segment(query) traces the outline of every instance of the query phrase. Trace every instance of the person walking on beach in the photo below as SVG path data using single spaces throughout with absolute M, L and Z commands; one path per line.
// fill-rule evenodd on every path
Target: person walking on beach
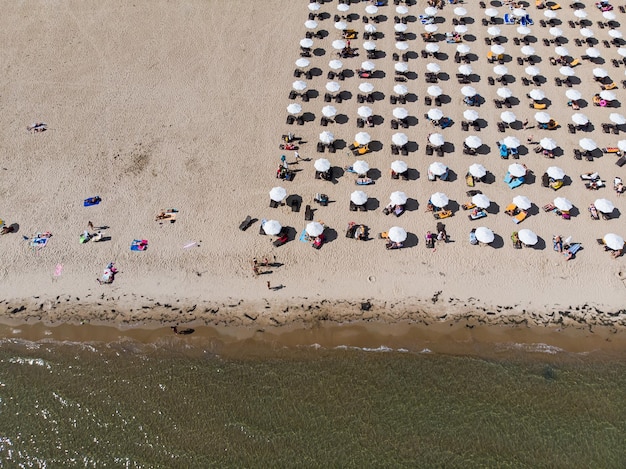
M 303 160 L 300 155 L 298 151 L 294 151 L 295 162 L 296 164 Z
M 88 223 L 88 230 L 90 231 L 94 231 L 94 226 L 92 222 L 90 220 Z
M 271 290 L 271 286 L 270 281 L 267 281 L 267 286 L 268 290 Z
M 281 161 L 283 168 L 288 169 L 288 164 L 286 160 L 286 156 L 285 155 L 281 155 Z

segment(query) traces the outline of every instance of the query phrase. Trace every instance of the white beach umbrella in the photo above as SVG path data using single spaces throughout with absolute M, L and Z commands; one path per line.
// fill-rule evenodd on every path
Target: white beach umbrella
M 317 159 L 314 163 L 314 167 L 316 171 L 325 172 L 329 170 L 331 166 L 331 164 L 329 160 L 328 159 L 320 158 L 321 159 Z
M 436 121 L 440 120 L 443 116 L 443 112 L 439 109 L 433 108 L 428 111 L 427 115 L 429 119 Z
M 609 249 L 616 250 L 620 250 L 624 248 L 624 238 L 616 234 L 612 233 L 607 233 L 603 238 L 604 243 Z
M 586 38 L 589 38 L 594 36 L 594 32 L 591 29 L 587 28 L 583 28 L 579 31 L 582 36 Z
M 399 62 L 395 64 L 394 65 L 394 69 L 399 72 L 403 73 L 407 72 L 409 68 L 407 64 L 403 62 Z
M 554 199 L 553 203 L 555 207 L 562 211 L 566 212 L 572 209 L 573 208 L 573 204 L 567 199 L 563 197 L 558 197 Z
M 445 141 L 444 136 L 438 133 L 433 133 L 428 137 L 429 141 L 433 146 L 438 147 L 444 145 Z
M 394 93 L 395 93 L 400 96 L 404 96 L 404 95 L 408 94 L 408 89 L 405 85 L 401 84 L 396 84 L 393 89 Z
M 553 150 L 557 148 L 557 144 L 555 140 L 546 137 L 540 140 L 540 145 L 543 149 L 548 150 Z
M 434 63 L 428 63 L 426 67 L 429 72 L 434 73 L 439 73 L 441 69 L 441 68 L 438 64 Z
M 578 100 L 582 98 L 582 93 L 581 95 L 580 91 L 574 89 L 570 89 L 565 92 L 567 98 L 573 100 Z
M 518 231 L 518 237 L 521 242 L 526 245 L 531 246 L 537 244 L 538 240 L 538 238 L 536 234 L 532 231 L 528 229 L 522 229 Z
M 309 38 L 305 38 L 300 41 L 300 46 L 304 48 L 311 48 L 313 45 L 313 40 Z
M 334 59 L 334 60 L 329 61 L 329 67 L 333 70 L 338 70 L 342 68 L 343 66 L 343 64 L 341 60 Z
M 545 99 L 545 94 L 542 90 L 538 89 L 532 89 L 529 94 L 530 98 L 536 101 L 539 101 Z
M 311 20 L 306 20 L 304 24 L 307 29 L 314 29 L 318 27 L 318 25 L 317 21 Z
M 528 75 L 533 77 L 539 75 L 540 71 L 538 67 L 534 66 L 529 66 L 525 68 L 525 73 Z
M 270 199 L 276 202 L 281 202 L 287 195 L 287 191 L 283 187 L 277 186 L 273 188 L 272 188 L 269 193 Z
M 477 93 L 477 91 L 471 86 L 464 86 L 461 88 L 461 92 L 464 96 L 469 97 L 475 96 Z
M 366 50 L 371 51 L 375 50 L 377 46 L 375 42 L 371 41 L 367 41 L 363 43 L 363 48 Z
M 479 148 L 482 144 L 482 140 L 477 136 L 473 135 L 469 136 L 465 139 L 465 144 L 470 148 L 475 149 Z
M 499 27 L 495 26 L 492 26 L 487 29 L 487 33 L 492 36 L 497 36 L 501 34 L 501 31 Z
M 367 145 L 371 140 L 371 139 L 370 135 L 366 132 L 360 132 L 355 135 L 355 140 L 358 144 L 363 145 Z
M 367 93 L 371 93 L 374 89 L 374 85 L 370 84 L 372 83 L 364 82 L 359 85 L 359 90 L 362 92 Z
M 568 49 L 563 46 L 559 46 L 555 48 L 555 53 L 560 56 L 568 56 L 570 55 Z
M 337 50 L 343 50 L 346 46 L 347 44 L 345 40 L 343 40 L 337 39 L 332 42 L 332 47 Z
M 432 194 L 430 198 L 430 201 L 435 207 L 442 208 L 448 205 L 449 201 L 449 199 L 446 194 L 445 194 L 441 192 L 437 192 L 433 194 Z
M 617 99 L 617 98 L 616 94 L 612 91 L 608 90 L 604 90 L 600 92 L 600 98 L 607 101 L 612 101 Z
M 611 21 L 616 19 L 616 16 L 614 12 L 612 11 L 604 11 L 602 14 L 603 17 L 608 20 Z
M 510 165 L 509 164 L 508 170 L 509 174 L 514 177 L 521 177 L 526 175 L 527 169 L 523 166 L 521 164 L 515 163 Z
M 454 27 L 455 32 L 459 33 L 460 34 L 465 34 L 468 30 L 468 29 L 466 25 L 458 25 Z
M 365 33 L 366 32 L 370 33 L 374 33 L 377 32 L 377 28 L 373 24 L 369 23 L 364 26 Z
M 531 33 L 531 29 L 525 26 L 519 26 L 517 29 L 517 33 L 524 36 L 529 34 Z
M 526 210 L 530 208 L 532 206 L 531 202 L 528 198 L 524 196 L 519 195 L 515 197 L 514 197 L 512 201 L 515 206 L 522 210 Z
M 427 92 L 430 96 L 437 97 L 442 95 L 443 93 L 442 88 L 436 85 L 432 85 L 427 88 Z
M 626 57 L 626 48 L 624 47 L 622 47 L 617 50 L 618 54 L 623 57 Z
M 443 175 L 448 171 L 448 167 L 444 164 L 440 162 L 433 162 L 429 167 L 429 171 L 433 174 L 437 176 L 439 176 Z M 447 205 L 447 200 L 446 203 Z
M 486 227 L 478 227 L 475 232 L 475 236 L 478 241 L 482 243 L 488 244 L 494 241 L 495 237 L 495 236 L 492 230 Z
M 282 228 L 281 224 L 276 220 L 267 220 L 262 226 L 263 230 L 266 234 L 271 236 L 278 235 L 280 232 Z
M 499 55 L 504 53 L 505 52 L 505 48 L 501 45 L 497 44 L 491 46 L 491 52 L 494 54 Z
M 362 191 L 357 190 L 357 191 L 352 192 L 350 196 L 350 200 L 356 205 L 363 205 L 367 203 L 368 197 L 366 193 Z
M 391 139 L 394 144 L 399 146 L 403 146 L 407 144 L 408 142 L 408 136 L 405 134 L 401 132 L 397 132 L 392 135 Z
M 579 9 L 575 11 L 574 14 L 577 18 L 582 19 L 586 18 L 588 16 L 587 12 L 583 9 Z
M 553 27 L 549 29 L 548 33 L 554 37 L 561 37 L 563 34 L 563 30 L 557 27 Z
M 497 65 L 493 68 L 493 72 L 497 75 L 501 76 L 506 74 L 508 73 L 508 69 L 506 66 L 502 65 Z
M 301 113 L 302 111 L 302 107 L 300 104 L 296 103 L 292 103 L 287 106 L 287 111 L 289 114 L 296 115 Z
M 308 235 L 314 237 L 316 237 L 322 234 L 324 230 L 324 226 L 321 223 L 314 221 L 307 224 L 305 230 Z
M 534 48 L 534 47 L 527 45 L 525 46 L 524 46 L 520 49 L 522 54 L 529 56 L 535 54 L 536 52 Z
M 626 140 L 622 140 L 618 141 L 617 145 L 620 151 L 626 152 Z
M 403 51 L 407 50 L 409 48 L 409 44 L 408 42 L 398 41 L 400 42 L 396 42 L 395 45 L 396 49 Z
M 347 23 L 343 21 L 339 21 L 334 24 L 335 28 L 339 30 L 346 30 L 347 28 Z
M 428 43 L 425 48 L 426 51 L 430 53 L 435 53 L 439 51 L 439 45 L 438 45 L 434 43 Z
M 592 58 L 597 58 L 601 56 L 601 52 L 596 48 L 592 47 L 590 47 L 585 50 L 586 55 Z
M 311 11 L 318 11 L 321 7 L 321 5 L 317 3 L 309 3 L 308 8 Z
M 459 16 L 463 16 L 467 14 L 467 10 L 465 8 L 461 7 L 455 7 L 455 8 L 453 11 L 455 15 Z
M 484 194 L 476 194 L 471 199 L 473 204 L 480 208 L 486 209 L 487 208 L 491 205 L 491 202 L 489 198 Z
M 487 172 L 483 165 L 476 163 L 472 164 L 469 168 L 469 172 L 472 176 L 477 178 L 481 178 L 485 176 Z
M 391 163 L 391 169 L 395 172 L 399 174 L 406 172 L 408 170 L 408 166 L 407 163 L 401 160 L 396 160 Z
M 623 37 L 623 35 L 621 32 L 621 31 L 615 29 L 611 29 L 608 33 L 610 37 L 618 39 Z
M 354 171 L 359 175 L 366 175 L 370 168 L 368 163 L 362 160 L 358 160 L 354 162 L 352 166 Z
M 471 48 L 466 44 L 459 44 L 456 49 L 460 54 L 466 54 L 470 52 Z
M 302 91 L 307 88 L 307 83 L 301 80 L 296 80 L 298 81 L 294 81 L 292 84 L 293 89 L 297 91 Z
M 516 121 L 517 120 L 516 116 L 513 112 L 509 111 L 505 111 L 501 113 L 500 117 L 502 121 L 508 124 L 510 124 Z
M 473 70 L 471 66 L 466 64 L 459 66 L 458 69 L 459 73 L 465 76 L 468 76 L 472 74 Z
M 298 67 L 303 68 L 308 67 L 310 64 L 310 60 L 309 60 L 305 58 L 300 58 L 295 61 L 295 65 Z
M 361 68 L 364 70 L 369 71 L 373 71 L 376 67 L 376 66 L 373 62 L 369 61 L 364 61 L 363 63 L 362 61 Z
M 407 238 L 407 233 L 404 229 L 400 227 L 394 226 L 388 230 L 388 237 L 391 241 L 396 243 L 400 243 L 404 242 Z
M 550 122 L 551 118 L 549 114 L 545 112 L 537 112 L 534 117 L 537 122 L 544 124 Z
M 509 148 L 518 148 L 521 144 L 519 140 L 515 137 L 511 136 L 506 136 L 503 141 L 504 145 L 508 147 Z
M 589 138 L 583 138 L 579 140 L 579 144 L 584 150 L 588 151 L 592 151 L 598 148 L 596 142 Z
M 609 74 L 607 70 L 599 67 L 597 67 L 593 69 L 592 72 L 595 78 L 596 77 L 603 78 L 608 76 Z
M 395 205 L 402 205 L 406 204 L 408 198 L 406 194 L 404 192 L 400 191 L 396 191 L 390 194 L 390 202 Z
M 500 97 L 504 99 L 509 98 L 513 96 L 513 93 L 511 89 L 507 87 L 501 87 L 497 89 L 496 94 Z
M 559 73 L 567 77 L 574 76 L 575 74 L 575 72 L 573 68 L 568 66 L 563 66 L 559 68 Z
M 463 112 L 463 118 L 469 121 L 472 122 L 478 119 L 479 117 L 478 112 L 472 109 L 468 109 Z
M 424 28 L 426 32 L 431 33 L 438 31 L 438 26 L 434 24 L 429 24 L 424 27 Z
M 404 119 L 408 117 L 409 113 L 405 108 L 401 107 L 397 107 L 393 109 L 392 113 L 395 118 L 400 119 Z
M 407 31 L 408 27 L 406 24 L 400 23 L 398 23 L 394 25 L 394 30 L 397 32 L 403 32 Z
M 559 167 L 553 166 L 547 168 L 546 172 L 550 178 L 554 179 L 555 180 L 563 180 L 565 176 L 565 171 Z
M 333 142 L 335 138 L 333 133 L 328 131 L 324 131 L 319 134 L 319 141 L 325 144 L 329 144 Z
M 599 198 L 594 201 L 594 205 L 598 211 L 605 214 L 609 214 L 613 212 L 615 208 L 614 204 L 609 200 L 604 198 Z
M 585 115 L 581 113 L 576 113 L 571 116 L 573 122 L 578 125 L 586 125 L 589 121 L 586 115 Z
M 494 17 L 498 15 L 498 11 L 494 8 L 489 8 L 484 11 L 485 15 L 489 17 Z
M 618 125 L 622 125 L 626 124 L 626 117 L 620 114 L 616 113 L 611 113 L 609 116 L 610 121 Z
M 332 82 L 328 82 L 325 86 L 326 90 L 330 92 L 337 92 L 339 91 L 341 87 L 339 83 L 331 81 Z
M 425 15 L 431 17 L 436 15 L 438 10 L 434 7 L 427 7 L 424 11 Z
M 357 113 L 360 117 L 364 118 L 368 118 L 373 114 L 373 110 L 368 106 L 361 106 L 357 109 Z
M 557 17 L 557 12 L 552 10 L 547 10 L 544 12 L 544 16 L 549 19 L 553 19 Z
M 367 5 L 365 9 L 366 13 L 370 15 L 374 15 L 378 13 L 378 7 L 374 5 Z
M 404 15 L 408 13 L 409 11 L 408 7 L 404 6 L 405 5 L 401 5 L 396 7 L 396 13 L 400 15 Z
M 350 8 L 348 4 L 340 4 L 337 6 L 337 10 L 341 12 L 347 12 L 349 9 Z
M 515 8 L 513 11 L 513 15 L 519 17 L 523 17 L 527 15 L 527 11 L 525 9 L 521 8 Z

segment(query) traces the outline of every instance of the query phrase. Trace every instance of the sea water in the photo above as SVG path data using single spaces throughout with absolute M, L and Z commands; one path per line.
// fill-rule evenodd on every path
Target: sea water
M 142 343 L 127 339 L 108 343 L 2 340 L 0 350 L 0 467 L 501 467 L 626 468 L 626 361 L 600 354 L 572 354 L 547 347 L 531 351 L 513 346 L 490 357 L 449 355 L 421 350 L 393 350 L 382 346 L 373 348 L 301 346 L 250 347 L 242 343 L 237 353 L 216 354 L 208 344 L 177 337 L 157 343 Z

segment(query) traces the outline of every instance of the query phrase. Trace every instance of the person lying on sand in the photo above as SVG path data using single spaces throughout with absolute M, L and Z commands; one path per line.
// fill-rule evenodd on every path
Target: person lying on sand
M 46 130 L 47 130 L 47 124 L 43 122 L 36 122 L 26 127 L 28 131 L 33 133 L 38 132 L 42 132 Z

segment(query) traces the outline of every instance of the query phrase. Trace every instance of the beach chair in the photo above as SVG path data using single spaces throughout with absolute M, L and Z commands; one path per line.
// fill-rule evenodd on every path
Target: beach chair
M 522 177 L 518 177 L 511 180 L 508 184 L 508 186 L 512 189 L 516 188 L 522 185 L 525 181 L 525 177 L 523 175 Z
M 512 218 L 514 223 L 517 224 L 521 223 L 527 216 L 528 214 L 528 212 L 523 210 L 516 215 Z
M 513 178 L 510 173 L 510 172 L 507 171 L 504 178 L 504 182 L 508 184 L 513 180 Z
M 487 217 L 487 212 L 484 210 L 480 210 L 473 212 L 467 216 L 471 220 L 477 220 L 482 218 Z
M 439 220 L 447 218 L 453 215 L 453 212 L 450 210 L 441 210 L 433 212 L 433 214 L 435 219 Z
M 563 186 L 563 180 L 554 180 L 550 182 L 549 185 L 555 191 L 559 189 Z
M 466 203 L 461 206 L 463 210 L 472 210 L 477 207 L 476 206 L 476 205 L 471 202 L 467 202 L 469 203 Z

